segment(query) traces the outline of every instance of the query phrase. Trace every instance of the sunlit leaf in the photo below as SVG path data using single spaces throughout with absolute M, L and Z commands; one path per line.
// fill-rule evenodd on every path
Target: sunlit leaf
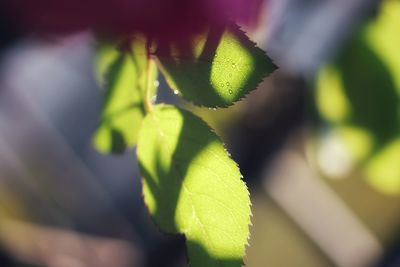
M 96 56 L 94 69 L 95 71 L 95 77 L 100 86 L 105 87 L 105 86 L 107 82 L 107 74 L 109 70 L 112 65 L 119 57 L 121 53 L 121 51 L 117 48 L 115 44 L 107 43 L 103 43 L 105 44 L 101 44 L 97 49 L 97 53 Z
M 365 170 L 365 174 L 368 182 L 381 192 L 388 194 L 399 194 L 400 192 L 400 139 L 397 138 L 386 146 L 373 157 L 367 165 Z
M 94 144 L 98 150 L 106 153 L 111 152 L 122 152 L 128 148 L 132 147 L 136 144 L 138 132 L 145 113 L 144 109 L 145 89 L 147 85 L 147 65 L 149 62 L 146 55 L 144 40 L 136 39 L 131 47 L 120 47 L 106 46 L 100 49 L 98 59 L 97 72 L 98 78 L 101 84 L 105 89 L 105 99 L 99 125 L 96 133 L 94 137 Z M 152 79 L 149 79 L 152 95 L 154 95 L 156 90 L 155 80 L 157 76 L 157 70 L 155 66 L 150 63 L 149 74 Z
M 317 78 L 316 99 L 316 103 L 319 111 L 322 117 L 326 120 L 332 123 L 342 123 L 349 119 L 350 113 L 350 104 L 347 99 L 343 87 L 343 82 L 339 72 L 336 67 L 330 66 L 326 66 L 320 70 Z
M 225 107 L 231 105 L 242 98 L 251 91 L 269 74 L 277 68 L 268 57 L 263 50 L 259 49 L 237 26 L 230 26 L 226 28 L 212 29 L 206 33 L 193 39 L 192 43 L 178 44 L 174 43 L 166 47 L 162 46 L 158 52 L 158 56 L 162 70 L 171 88 L 180 92 L 184 98 L 200 106 L 215 107 Z
M 250 202 L 247 189 L 236 164 L 229 156 L 220 140 L 203 121 L 189 112 L 170 106 L 159 105 L 144 119 L 139 136 L 137 153 L 141 172 L 143 177 L 143 186 L 144 200 L 159 227 L 164 231 L 171 233 L 180 233 L 186 236 L 189 260 L 191 267 L 215 267 L 219 266 L 234 267 L 241 267 L 249 233 L 250 213 Z
M 398 93 L 400 93 L 400 58 L 399 54 L 400 38 L 400 1 L 396 0 L 385 0 L 382 5 L 379 16 L 369 24 L 366 30 L 366 40 L 384 62 L 388 69 L 391 73 L 396 85 Z

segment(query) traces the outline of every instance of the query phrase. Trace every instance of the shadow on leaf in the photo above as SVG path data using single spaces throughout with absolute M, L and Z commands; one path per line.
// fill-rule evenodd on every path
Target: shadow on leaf
M 143 179 L 143 192 L 146 204 L 156 223 L 162 231 L 173 234 L 184 234 L 186 238 L 187 250 L 191 267 L 215 266 L 240 267 L 248 234 L 248 226 L 250 218 L 250 209 L 247 189 L 241 180 L 239 171 L 236 165 L 227 155 L 220 141 L 201 120 L 188 112 L 169 107 L 162 107 L 145 119 L 143 127 L 148 129 L 141 131 L 138 147 L 138 159 Z
M 182 43 L 164 44 L 160 46 L 157 55 L 163 71 L 169 84 L 174 90 L 178 90 L 184 98 L 200 106 L 215 107 L 226 107 L 241 99 L 252 90 L 270 73 L 277 68 L 261 49 L 260 49 L 235 25 L 228 26 L 216 26 L 202 35 L 195 38 L 190 42 Z

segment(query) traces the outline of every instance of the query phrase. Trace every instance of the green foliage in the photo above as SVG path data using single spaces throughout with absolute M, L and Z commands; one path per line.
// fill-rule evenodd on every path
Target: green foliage
M 251 212 L 249 194 L 236 163 L 232 160 L 217 136 L 203 121 L 191 113 L 175 107 L 161 104 L 153 107 L 152 100 L 156 92 L 154 83 L 157 76 L 156 61 L 172 88 L 180 91 L 185 98 L 199 105 L 213 107 L 225 107 L 242 98 L 255 87 L 265 76 L 276 68 L 262 50 L 256 47 L 238 27 L 232 25 L 226 29 L 213 29 L 195 39 L 189 44 L 159 44 L 136 39 L 131 46 L 126 40 L 119 47 L 105 46 L 99 51 L 97 70 L 98 81 L 106 88 L 104 105 L 99 126 L 94 138 L 95 147 L 102 152 L 121 152 L 137 143 L 137 151 L 140 170 L 142 175 L 144 200 L 159 227 L 166 232 L 186 235 L 189 260 L 192 267 L 238 267 L 242 266 L 248 237 Z
M 365 172 L 367 181 L 377 189 L 388 194 L 399 194 L 400 190 L 400 166 L 399 162 L 400 156 L 400 137 L 390 142 L 378 151 L 369 161 L 365 168 Z
M 105 97 L 100 122 L 94 139 L 94 143 L 97 149 L 105 153 L 110 152 L 122 152 L 136 144 L 141 122 L 145 114 L 144 97 L 148 80 L 152 96 L 154 96 L 156 91 L 156 87 L 154 82 L 157 76 L 157 70 L 154 65 L 150 65 L 150 80 L 147 76 L 147 68 L 149 64 L 147 57 L 146 46 L 144 40 L 136 39 L 131 46 L 123 47 L 118 47 L 114 45 L 106 45 L 100 48 L 98 58 L 98 66 L 97 73 L 99 82 L 105 89 Z
M 164 73 L 171 88 L 180 92 L 184 98 L 192 102 L 197 105 L 209 107 L 226 107 L 241 99 L 258 85 L 266 75 L 275 70 L 275 66 L 262 50 L 255 46 L 241 30 L 236 26 L 230 26 L 226 28 L 211 29 L 206 33 L 193 39 L 191 43 L 175 43 L 160 47 L 158 54 L 161 70 Z
M 209 266 L 240 266 L 245 252 L 245 246 L 249 232 L 248 226 L 250 222 L 250 202 L 247 189 L 243 181 L 236 163 L 230 159 L 220 140 L 203 121 L 192 114 L 172 106 L 159 105 L 150 113 L 146 117 L 139 135 L 138 148 L 138 158 L 143 180 L 144 199 L 151 213 L 162 230 L 171 233 L 181 233 L 186 235 L 189 259 L 193 267 Z M 231 263 L 224 263 L 227 259 Z
M 335 61 L 322 69 L 318 76 L 317 82 L 316 101 L 318 109 L 322 118 L 330 128 L 328 136 L 332 136 L 346 149 L 350 159 L 349 165 L 354 169 L 359 168 L 369 183 L 382 192 L 390 194 L 400 194 L 400 170 L 398 162 L 400 133 L 400 57 L 394 56 L 400 44 L 400 2 L 389 0 L 383 2 L 381 13 L 359 30 L 344 48 Z

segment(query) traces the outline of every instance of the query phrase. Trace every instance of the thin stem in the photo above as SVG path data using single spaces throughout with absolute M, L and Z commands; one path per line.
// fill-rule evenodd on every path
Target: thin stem
M 151 52 L 152 41 L 149 39 L 146 44 L 146 55 L 147 59 L 146 64 L 144 71 L 145 72 L 139 75 L 145 75 L 145 82 L 144 86 L 145 86 L 144 90 L 140 90 L 142 94 L 144 104 L 144 108 L 146 113 L 150 113 L 153 109 L 153 107 L 151 91 L 152 86 L 151 81 L 152 75 L 151 75 L 153 68 L 156 68 L 153 56 L 153 52 Z M 133 54 L 131 50 L 129 50 L 130 51 L 129 53 L 133 61 L 138 66 L 135 55 Z M 141 76 L 140 78 L 137 79 L 141 79 Z
M 153 85 L 151 84 L 152 80 L 151 82 L 152 74 L 151 76 L 152 70 L 153 67 L 154 69 L 154 61 L 152 57 L 148 56 L 148 59 L 146 69 L 146 82 L 145 86 L 146 86 L 145 90 L 144 105 L 146 113 L 150 113 L 153 109 L 152 97 L 151 92 L 151 87 L 155 85 Z
M 154 61 L 152 54 L 152 48 L 153 42 L 151 38 L 150 37 L 147 41 L 146 46 L 147 59 L 146 74 L 146 79 L 145 98 L 144 103 L 146 112 L 149 113 L 152 111 L 153 107 L 151 91 L 152 86 L 154 86 L 151 79 L 152 77 L 153 68 L 155 68 Z

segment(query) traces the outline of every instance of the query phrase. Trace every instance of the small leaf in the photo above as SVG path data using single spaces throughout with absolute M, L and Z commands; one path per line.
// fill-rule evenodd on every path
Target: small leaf
M 245 248 L 249 234 L 250 212 L 250 204 L 249 195 L 245 184 L 241 179 L 241 174 L 235 162 L 229 157 L 220 140 L 201 119 L 186 111 L 171 106 L 157 105 L 153 112 L 149 113 L 143 122 L 139 136 L 137 153 L 140 167 L 143 178 L 143 188 L 144 200 L 159 227 L 164 231 L 171 233 L 180 233 L 186 236 L 189 260 L 192 267 L 215 267 L 219 266 L 232 267 L 240 267 L 243 263 L 242 259 L 245 253 Z
M 104 43 L 105 44 L 101 44 L 97 49 L 97 53 L 96 56 L 94 69 L 95 71 L 95 77 L 98 83 L 103 87 L 104 87 L 106 83 L 107 74 L 109 71 L 111 65 L 117 60 L 121 53 L 121 52 L 114 44 Z
M 96 133 L 94 137 L 94 143 L 97 149 L 102 152 L 107 153 L 111 152 L 120 153 L 136 145 L 138 132 L 145 113 L 144 109 L 145 89 L 147 85 L 147 67 L 148 62 L 145 44 L 144 40 L 136 39 L 131 47 L 118 49 L 114 46 L 106 46 L 101 48 L 98 56 L 97 73 L 98 79 L 101 85 L 106 89 L 104 102 L 100 122 Z M 156 88 L 155 84 L 155 80 L 157 76 L 157 68 L 151 63 L 149 70 L 152 95 L 155 95 Z
M 258 48 L 235 24 L 225 28 L 218 28 L 212 29 L 206 33 L 193 39 L 191 43 L 185 43 L 162 45 L 157 53 L 162 71 L 166 78 L 171 88 L 180 92 L 184 98 L 192 102 L 197 105 L 211 107 L 226 107 L 241 99 L 252 90 L 270 73 L 276 69 L 276 67 L 262 49 Z

